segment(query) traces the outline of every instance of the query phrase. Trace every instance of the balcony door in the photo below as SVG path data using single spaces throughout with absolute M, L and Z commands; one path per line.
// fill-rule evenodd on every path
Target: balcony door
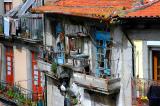
M 158 80 L 160 80 L 160 51 L 153 51 L 153 79 L 157 81 Z

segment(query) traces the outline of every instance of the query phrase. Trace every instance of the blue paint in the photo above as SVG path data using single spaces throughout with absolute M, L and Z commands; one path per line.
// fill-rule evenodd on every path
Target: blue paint
M 102 40 L 109 41 L 111 39 L 110 36 L 110 32 L 98 31 L 97 30 L 95 34 L 96 36 L 96 40 Z
M 96 76 L 100 76 L 101 73 L 102 75 L 102 73 L 106 75 L 110 75 L 110 70 L 107 65 L 107 62 L 105 58 L 106 58 L 107 43 L 107 41 L 110 41 L 111 37 L 110 36 L 110 32 L 100 31 L 96 31 L 95 33 L 96 37 L 97 38 L 95 38 L 97 43 L 96 48 Z M 99 63 L 100 65 L 99 60 L 100 60 L 102 64 L 104 62 L 103 66 L 100 68 Z M 98 50 L 100 49 L 101 50 L 100 54 L 101 52 L 101 57 L 102 59 L 99 58 L 99 54 L 100 55 Z M 101 42 L 100 46 L 99 44 L 98 41 L 99 42 Z
M 59 42 L 57 45 L 57 50 L 55 51 L 59 52 L 59 53 L 56 59 L 57 64 L 64 64 L 65 58 L 64 53 L 60 51 L 63 51 L 64 50 L 64 46 L 62 42 Z M 63 32 L 61 23 L 57 23 L 56 26 L 56 35 L 59 36 L 59 33 Z
M 58 43 L 57 48 L 58 53 L 59 51 L 57 58 L 57 63 L 60 64 L 64 64 L 65 59 L 64 52 L 62 52 L 64 49 L 63 43 Z
M 57 23 L 56 28 L 56 34 L 60 34 L 58 33 L 62 32 L 62 28 L 61 23 Z

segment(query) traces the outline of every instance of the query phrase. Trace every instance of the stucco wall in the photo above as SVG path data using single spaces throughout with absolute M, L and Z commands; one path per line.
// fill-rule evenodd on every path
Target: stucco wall
M 53 34 L 52 29 L 53 25 L 52 25 L 50 20 L 46 17 L 45 30 L 45 35 L 46 35 L 43 40 L 43 43 L 48 46 L 52 46 L 54 42 L 53 41 Z
M 27 88 L 27 80 L 28 82 L 27 77 L 27 55 L 26 48 L 22 47 L 23 48 L 18 48 L 15 46 L 13 47 L 14 55 L 14 81 L 15 83 L 19 83 L 23 88 Z
M 134 29 L 128 30 L 128 34 L 132 40 L 139 40 L 148 41 L 146 40 L 155 41 L 159 41 L 160 39 L 159 34 L 160 36 L 160 32 L 159 29 L 155 28 L 151 29 Z
M 23 3 L 22 0 L 14 0 L 12 1 L 13 5 L 13 9 L 14 8 Z
M 119 74 L 119 75 L 121 79 L 121 84 L 120 93 L 118 95 L 116 103 L 117 103 L 116 106 L 131 106 L 131 85 L 132 69 L 132 47 L 130 43 L 124 35 L 120 27 L 116 26 L 114 26 L 112 32 L 113 30 L 112 35 L 114 44 L 114 48 L 112 50 L 112 66 L 111 68 L 112 74 Z
M 3 0 L 0 0 L 0 15 L 3 15 L 4 11 L 4 4 Z
M 26 57 L 27 55 L 26 59 L 27 65 L 26 63 L 27 71 L 27 81 L 28 79 L 27 84 L 28 89 L 32 91 L 32 57 L 31 59 L 32 55 L 31 57 L 31 51 L 28 49 L 26 49 Z
M 0 44 L 1 50 L 1 57 L 2 55 L 1 60 L 1 64 L 2 62 L 1 67 L 2 65 L 1 70 L 2 70 L 1 73 L 1 80 L 4 80 L 5 82 L 6 78 L 6 66 L 5 62 L 6 64 L 5 53 L 5 48 L 3 44 Z
M 142 66 L 143 62 L 143 50 L 142 52 L 143 48 L 142 50 L 143 46 L 143 42 L 140 40 L 136 40 L 134 41 L 135 51 L 135 71 L 136 69 L 135 75 L 138 76 L 140 77 L 138 78 L 143 78 L 143 73 L 144 75 L 143 70 L 143 64 Z
M 58 88 L 55 84 L 53 80 L 54 79 L 52 79 L 49 77 L 47 77 L 47 106 L 64 106 L 64 98 L 60 93 L 59 89 Z
M 151 46 L 151 48 L 153 47 L 157 47 L 156 42 L 155 45 L 151 45 L 149 46 L 147 45 L 147 41 L 159 41 L 160 39 L 159 34 L 160 36 L 160 32 L 159 29 L 153 28 L 155 29 L 151 28 L 149 29 L 133 29 L 128 31 L 128 33 L 130 37 L 133 41 L 137 41 L 141 42 L 140 44 L 136 44 L 135 47 L 135 49 L 140 49 L 141 47 L 141 51 L 139 51 L 139 57 L 140 55 L 139 62 L 141 63 L 138 63 L 138 61 L 135 61 L 135 63 L 136 67 L 138 67 L 139 65 L 140 69 L 139 70 L 136 68 L 136 70 L 135 70 L 138 75 L 139 72 L 139 77 L 141 78 L 152 79 L 152 62 L 149 61 L 152 61 L 151 52 L 149 51 Z M 135 59 L 137 60 L 138 54 L 137 55 L 135 51 Z

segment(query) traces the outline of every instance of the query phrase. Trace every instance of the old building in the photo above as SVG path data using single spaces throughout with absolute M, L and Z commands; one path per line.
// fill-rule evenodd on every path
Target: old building
M 36 100 L 43 97 L 43 91 L 44 83 L 42 73 L 39 72 L 37 68 L 38 49 L 37 49 L 42 42 L 42 40 L 43 34 L 42 36 L 43 25 L 42 20 L 43 16 L 40 14 L 33 14 L 29 11 L 32 7 L 41 6 L 43 2 L 40 0 L 35 1 L 33 0 L 27 0 L 23 2 L 20 0 L 7 1 L 7 0 L 4 2 L 4 6 L 6 4 L 7 6 L 6 11 L 4 8 L 6 14 L 3 15 L 2 20 L 0 25 L 2 25 L 2 29 L 0 39 L 0 56 L 1 60 L 0 65 L 0 79 L 4 81 L 8 84 L 13 86 L 17 86 L 17 85 L 22 87 L 28 91 L 29 92 L 33 92 L 29 94 L 31 98 Z M 10 7 L 14 7 L 12 9 L 8 8 Z
M 126 33 L 129 37 L 134 45 L 134 53 L 135 63 L 134 65 L 135 69 L 135 73 L 134 71 L 135 76 L 132 80 L 132 103 L 133 105 L 152 106 L 158 106 L 159 104 L 159 90 L 158 92 L 159 86 L 159 59 L 159 32 L 159 26 L 160 28 L 159 19 L 159 12 L 160 2 L 159 0 L 155 0 L 145 5 L 146 6 L 139 7 L 136 9 L 127 11 L 127 14 L 124 15 L 119 17 L 120 23 L 125 30 L 126 28 Z
M 62 0 L 64 1 L 48 2 L 43 6 L 36 8 L 32 9 L 32 12 L 39 13 L 43 13 L 45 21 L 44 40 L 44 46 L 40 47 L 40 53 L 41 58 L 38 63 L 39 69 L 47 72 L 47 102 L 48 106 L 61 106 L 72 103 L 77 100 L 77 105 L 88 106 L 100 106 L 104 105 L 115 106 L 131 106 L 132 99 L 131 98 L 131 80 L 133 73 L 133 45 L 132 43 L 126 34 L 125 30 L 119 25 L 111 22 L 117 15 L 120 11 L 119 10 L 127 9 L 132 8 L 133 1 L 124 1 L 122 0 L 119 4 L 119 1 L 105 1 L 89 0 L 85 1 L 81 0 L 80 1 L 72 0 Z M 51 71 L 53 73 L 50 76 Z M 56 71 L 55 66 L 57 69 Z

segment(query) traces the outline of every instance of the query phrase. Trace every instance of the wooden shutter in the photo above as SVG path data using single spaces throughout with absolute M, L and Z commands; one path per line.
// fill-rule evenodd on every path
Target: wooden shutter
M 42 75 L 41 73 L 38 69 L 37 62 L 35 58 L 35 54 L 36 53 L 32 52 L 32 86 L 34 95 L 33 93 L 33 99 L 36 100 L 38 99 L 38 96 L 42 96 L 43 92 L 43 90 L 42 87 L 43 89 L 42 84 L 42 79 L 41 81 Z
M 14 81 L 14 77 L 13 68 L 13 48 L 12 47 L 8 47 L 7 45 L 6 50 L 6 82 L 13 85 Z

